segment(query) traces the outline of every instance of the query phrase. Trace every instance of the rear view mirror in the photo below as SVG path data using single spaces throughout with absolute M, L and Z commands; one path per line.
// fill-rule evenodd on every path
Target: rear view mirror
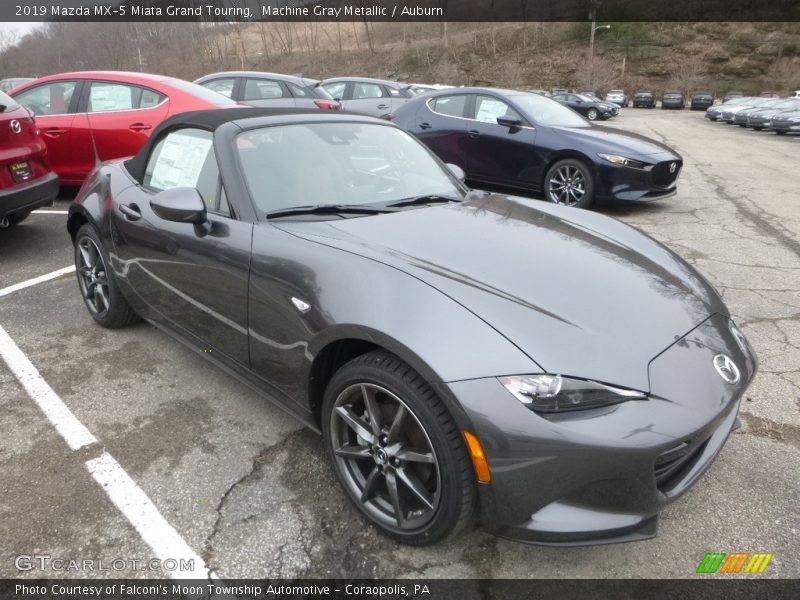
M 165 220 L 182 223 L 197 224 L 205 223 L 207 219 L 205 205 L 197 189 L 188 187 L 176 187 L 157 193 L 150 201 L 150 205 L 155 214 Z
M 501 116 L 497 118 L 497 123 L 502 126 L 512 128 L 518 128 L 522 126 L 522 122 L 520 118 L 516 117 L 508 116 Z
M 446 166 L 451 173 L 458 179 L 463 182 L 466 177 L 466 173 L 462 168 L 457 165 L 451 163 L 447 163 Z

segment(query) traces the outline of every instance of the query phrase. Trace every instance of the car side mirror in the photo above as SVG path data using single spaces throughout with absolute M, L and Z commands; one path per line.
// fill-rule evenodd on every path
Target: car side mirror
M 464 170 L 459 166 L 451 163 L 447 163 L 446 166 L 451 173 L 458 179 L 463 182 L 466 178 L 466 174 Z
M 501 116 L 497 118 L 497 123 L 502 126 L 512 128 L 518 128 L 522 126 L 522 122 L 520 118 L 516 117 L 508 116 Z
M 150 205 L 155 214 L 164 220 L 199 225 L 205 223 L 207 219 L 205 203 L 196 188 L 184 187 L 176 187 L 159 192 L 151 198 Z

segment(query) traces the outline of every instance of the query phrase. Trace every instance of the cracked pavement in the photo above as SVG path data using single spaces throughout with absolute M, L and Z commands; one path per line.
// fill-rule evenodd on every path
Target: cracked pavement
M 72 411 L 100 441 L 100 447 L 72 454 L 1 361 L 0 377 L 0 577 L 79 576 L 162 576 L 166 574 L 130 570 L 114 573 L 17 571 L 14 556 L 39 553 L 61 558 L 148 559 L 152 553 L 83 468 L 83 462 L 105 450 L 113 455 L 188 543 L 221 577 L 691 577 L 706 551 L 767 551 L 775 554 L 764 577 L 800 577 L 800 498 L 800 198 L 797 193 L 796 170 L 800 139 L 707 122 L 700 113 L 628 109 L 608 126 L 630 129 L 661 140 L 678 150 L 686 160 L 676 197 L 647 205 L 604 207 L 601 211 L 642 229 L 687 259 L 719 290 L 758 354 L 761 369 L 742 404 L 742 428 L 733 434 L 714 465 L 698 484 L 662 514 L 658 538 L 648 541 L 609 546 L 564 549 L 520 545 L 474 529 L 447 545 L 431 548 L 405 548 L 385 539 L 367 526 L 339 489 L 317 436 L 188 349 L 146 324 L 110 332 L 94 326 L 80 301 L 74 277 L 63 277 L 0 298 L 0 322 Z M 0 288 L 71 264 L 72 257 L 62 215 L 33 215 L 22 227 L 0 232 Z

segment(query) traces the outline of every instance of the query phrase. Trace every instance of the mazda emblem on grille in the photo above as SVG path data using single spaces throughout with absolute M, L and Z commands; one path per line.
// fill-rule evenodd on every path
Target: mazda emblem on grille
M 736 384 L 740 378 L 740 372 L 737 366 L 731 358 L 724 354 L 717 354 L 713 359 L 713 365 L 720 376 L 729 384 Z
M 669 168 L 670 173 L 675 173 L 675 172 L 677 168 L 677 164 L 675 162 L 671 162 Z

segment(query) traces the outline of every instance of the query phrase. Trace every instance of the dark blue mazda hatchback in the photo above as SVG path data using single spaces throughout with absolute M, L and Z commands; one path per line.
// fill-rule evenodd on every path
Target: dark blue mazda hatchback
M 469 181 L 481 187 L 497 186 L 544 194 L 547 200 L 563 205 L 586 208 L 596 200 L 645 201 L 668 197 L 676 193 L 676 182 L 682 167 L 682 157 L 664 144 L 637 134 L 592 124 L 574 111 L 548 98 L 533 93 L 489 88 L 459 88 L 426 94 L 409 101 L 389 117 L 392 121 L 418 138 L 445 162 L 455 164 L 463 168 Z

